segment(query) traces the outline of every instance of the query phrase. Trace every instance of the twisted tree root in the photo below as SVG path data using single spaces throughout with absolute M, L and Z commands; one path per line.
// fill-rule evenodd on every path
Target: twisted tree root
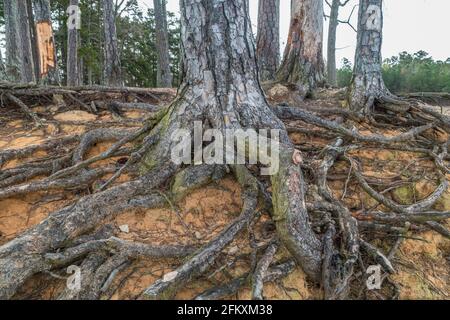
M 247 273 L 237 278 L 224 285 L 212 288 L 205 291 L 196 297 L 195 300 L 216 300 L 231 296 L 237 293 L 239 289 L 248 283 L 250 278 L 250 273 Z M 268 268 L 267 272 L 262 280 L 264 284 L 265 283 L 275 281 L 284 277 L 288 275 L 295 269 L 296 265 L 295 261 L 291 259 L 291 260 L 282 263 L 276 264 Z
M 163 276 L 163 278 L 158 280 L 143 292 L 142 298 L 147 299 L 169 299 L 174 297 L 178 289 L 189 281 L 205 272 L 214 262 L 223 249 L 232 241 L 238 233 L 242 231 L 254 215 L 256 210 L 258 191 L 258 186 L 254 177 L 249 173 L 245 167 L 239 166 L 235 168 L 236 177 L 244 189 L 242 193 L 243 202 L 243 206 L 240 217 L 236 219 L 215 238 L 185 263 L 174 271 Z
M 252 281 L 252 300 L 263 300 L 263 289 L 264 279 L 268 271 L 270 265 L 272 261 L 279 246 L 276 241 L 270 244 L 259 261 L 257 265 L 253 274 Z

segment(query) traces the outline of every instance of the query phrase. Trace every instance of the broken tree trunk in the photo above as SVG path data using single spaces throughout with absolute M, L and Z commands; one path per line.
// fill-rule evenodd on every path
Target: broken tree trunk
M 279 0 L 260 0 L 259 3 L 258 15 L 257 52 L 257 56 L 261 81 L 274 80 L 280 61 L 280 37 L 279 33 L 280 13 L 280 4 Z
M 156 43 L 158 60 L 157 69 L 157 87 L 172 87 L 172 74 L 170 68 L 170 64 L 168 32 L 167 19 L 166 4 L 166 0 L 154 0 L 155 25 L 156 29 Z
M 102 0 L 103 8 L 104 38 L 104 82 L 109 86 L 123 86 L 121 67 L 117 39 L 114 10 L 114 4 L 112 0 Z
M 35 23 L 39 65 L 39 73 L 42 83 L 59 84 L 60 82 L 57 67 L 57 62 L 54 35 L 52 25 L 50 5 L 49 0 L 33 0 L 33 3 L 35 15 Z
M 311 94 L 315 88 L 323 84 L 325 79 L 324 72 L 324 64 L 322 51 L 323 43 L 323 2 L 315 0 L 293 0 L 291 11 L 291 22 L 288 39 L 282 63 L 277 75 L 278 81 L 296 84 L 301 96 L 307 96 Z

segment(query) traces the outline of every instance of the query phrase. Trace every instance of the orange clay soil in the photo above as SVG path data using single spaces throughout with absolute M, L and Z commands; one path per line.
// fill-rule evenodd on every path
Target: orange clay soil
M 241 206 L 240 187 L 231 176 L 191 193 L 179 203 L 169 203 L 165 209 L 126 211 L 106 223 L 113 225 L 116 236 L 123 239 L 154 244 L 199 244 L 206 243 L 217 234 L 239 214 Z M 400 299 L 450 299 L 450 241 L 433 232 L 414 233 L 413 239 L 406 239 L 401 246 L 395 259 L 397 273 L 391 277 L 399 284 Z M 33 107 L 34 111 L 48 120 L 43 128 L 33 130 L 28 121 L 20 118 L 19 112 L 0 116 L 0 149 L 20 148 L 39 143 L 51 138 L 84 133 L 90 125 L 115 120 L 109 112 L 104 111 L 96 115 L 81 110 L 70 110 L 54 105 Z M 394 199 L 405 204 L 425 197 L 431 193 L 437 182 L 432 172 L 433 163 L 408 152 L 390 151 L 379 149 L 361 149 L 351 153 L 362 162 L 365 176 L 374 178 L 399 180 L 401 176 L 421 176 L 420 180 L 404 184 L 390 192 Z M 53 211 L 71 203 L 91 190 L 61 190 L 34 193 L 19 197 L 0 200 L 0 244 L 4 244 L 28 228 L 40 222 Z M 134 299 L 155 280 L 178 267 L 181 261 L 152 259 L 133 262 L 119 273 L 108 291 L 103 295 L 103 299 Z M 175 298 L 191 299 L 208 288 L 224 283 L 248 272 L 250 247 L 246 231 L 230 245 L 218 261 L 219 271 L 208 273 L 202 278 L 189 283 Z M 271 299 L 320 299 L 322 295 L 321 289 L 308 282 L 303 272 L 298 268 L 286 278 L 264 286 L 264 297 Z M 355 213 L 362 207 L 370 207 L 378 204 L 354 184 L 345 182 L 349 169 L 347 163 L 338 161 L 330 173 L 329 184 L 335 196 L 343 201 Z M 65 279 L 53 274 L 42 274 L 29 279 L 15 298 L 54 299 L 64 289 Z M 312 101 L 300 103 L 325 107 L 335 107 L 345 105 L 340 99 L 342 91 L 323 91 Z M 290 136 L 297 145 L 325 147 L 331 140 L 294 133 Z M 269 91 L 271 102 L 292 101 L 287 88 L 278 85 Z M 268 220 L 264 214 L 256 226 L 255 234 L 258 240 L 268 240 L 266 231 Z M 7 162 L 2 169 L 13 167 L 20 163 L 50 156 L 45 152 L 39 151 L 28 158 Z M 110 143 L 101 143 L 92 147 L 85 157 L 90 157 L 106 150 Z M 450 211 L 450 189 L 436 205 L 442 210 Z M 250 299 L 251 293 L 248 284 L 230 299 Z M 124 114 L 124 119 L 143 119 L 144 113 L 140 111 L 129 111 Z M 277 254 L 277 260 L 288 257 L 287 253 L 282 247 Z M 112 158 L 94 165 L 114 164 L 117 158 Z M 361 134 L 373 134 L 368 127 L 360 127 Z M 367 294 L 367 299 L 378 299 L 377 292 Z M 123 175 L 116 183 L 130 179 L 129 175 Z M 387 131 L 381 134 L 394 135 L 399 133 Z M 389 248 L 379 243 L 380 248 L 388 250 Z

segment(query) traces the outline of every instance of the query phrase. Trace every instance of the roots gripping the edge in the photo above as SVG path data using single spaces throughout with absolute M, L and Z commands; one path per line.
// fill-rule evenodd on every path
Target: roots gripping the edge
M 271 178 L 275 188 L 274 214 L 281 239 L 296 259 L 309 275 L 317 280 L 320 272 L 321 243 L 310 228 L 304 198 L 304 185 L 299 165 L 292 162 L 292 156 L 295 151 L 289 140 L 283 124 L 270 109 L 259 84 L 255 54 L 247 8 L 244 0 L 229 2 L 211 0 L 195 1 L 182 0 L 182 41 L 184 56 L 185 77 L 177 98 L 166 110 L 165 114 L 150 133 L 157 142 L 142 156 L 141 169 L 143 176 L 140 180 L 115 187 L 82 199 L 78 203 L 54 213 L 42 223 L 11 242 L 0 248 L 0 298 L 10 298 L 27 279 L 34 274 L 51 268 L 43 257 L 47 254 L 62 249 L 106 218 L 125 208 L 133 198 L 143 196 L 169 178 L 178 169 L 170 160 L 170 151 L 174 143 L 171 139 L 171 133 L 178 129 L 193 130 L 193 121 L 202 121 L 205 126 L 221 130 L 246 128 L 263 129 L 282 129 L 281 171 Z M 64 175 L 83 167 L 82 162 L 66 170 Z M 247 207 L 244 217 L 255 212 L 255 204 Z M 253 191 L 248 201 L 254 201 L 255 195 Z M 206 270 L 202 265 L 196 272 Z M 182 279 L 189 279 L 192 275 L 188 274 Z M 54 178 L 62 174 L 55 173 Z
M 448 120 L 430 113 L 435 119 L 431 122 L 421 121 L 419 126 L 393 137 L 378 135 L 365 135 L 347 125 L 324 119 L 307 111 L 286 107 L 270 107 L 259 84 L 256 60 L 246 0 L 221 1 L 217 0 L 181 0 L 181 11 L 184 78 L 176 99 L 166 108 L 161 110 L 139 130 L 129 133 L 104 130 L 94 130 L 70 142 L 81 142 L 70 153 L 56 160 L 9 169 L 1 173 L 9 181 L 3 182 L 0 199 L 9 197 L 13 194 L 71 187 L 81 183 L 87 185 L 105 173 L 116 173 L 100 188 L 71 205 L 55 212 L 42 222 L 0 248 L 0 298 L 12 298 L 30 277 L 41 272 L 51 272 L 76 261 L 86 276 L 87 285 L 78 295 L 64 291 L 59 298 L 76 299 L 95 299 L 107 290 L 115 275 L 132 260 L 144 257 L 184 257 L 179 266 L 144 290 L 140 296 L 146 299 L 165 299 L 174 297 L 179 289 L 211 268 L 223 251 L 247 227 L 251 234 L 252 222 L 258 215 L 258 201 L 262 199 L 276 231 L 266 246 L 252 244 L 252 267 L 249 272 L 221 287 L 217 287 L 198 296 L 199 300 L 236 292 L 244 283 L 251 282 L 253 298 L 263 299 L 263 283 L 291 273 L 295 261 L 314 282 L 322 285 L 327 299 L 346 298 L 362 248 L 376 261 L 380 261 L 387 273 L 395 271 L 389 258 L 360 236 L 358 222 L 344 204 L 345 192 L 341 199 L 336 200 L 328 185 L 327 174 L 339 158 L 351 165 L 345 188 L 352 177 L 373 198 L 398 215 L 371 212 L 362 218 L 377 222 L 377 228 L 402 231 L 398 225 L 390 226 L 382 222 L 416 222 L 445 234 L 449 231 L 437 222 L 448 217 L 448 213 L 427 212 L 449 186 L 444 176 L 437 190 L 424 200 L 410 206 L 400 206 L 373 188 L 362 173 L 358 162 L 346 154 L 353 146 L 348 142 L 408 149 L 405 144 Z M 240 215 L 204 246 L 156 246 L 124 241 L 98 229 L 101 224 L 128 208 L 156 208 L 181 199 L 194 189 L 224 175 L 230 167 L 242 188 L 243 207 Z M 196 122 L 200 122 L 205 129 L 216 129 L 226 136 L 226 130 L 253 129 L 280 129 L 279 170 L 265 180 L 255 177 L 251 166 L 231 164 L 220 166 L 202 164 L 184 167 L 171 161 L 171 151 L 176 143 L 171 134 L 180 129 L 194 135 Z M 326 130 L 335 141 L 320 153 L 316 162 L 307 167 L 315 183 L 307 184 L 303 170 L 305 160 L 289 139 L 284 123 L 279 118 L 295 119 Z M 90 169 L 89 165 L 107 158 L 131 153 L 127 164 L 117 171 L 112 168 Z M 434 159 L 439 170 L 448 173 L 445 163 L 448 144 L 435 149 L 415 148 L 413 152 L 424 153 Z M 90 145 L 103 139 L 119 140 L 111 148 L 99 155 L 83 160 Z M 133 181 L 109 187 L 123 171 L 132 167 L 139 167 L 139 177 Z M 34 169 L 32 178 L 44 173 L 50 176 L 42 181 L 15 186 L 28 178 L 23 173 L 30 168 Z M 285 247 L 293 259 L 284 262 L 271 264 L 280 247 Z M 352 99 L 369 108 L 374 98 L 353 95 Z M 21 156 L 19 152 L 0 154 L 2 162 Z M 338 109 L 336 114 L 361 119 L 361 115 Z M 359 82 L 355 85 L 375 83 L 377 79 L 364 79 Z M 373 95 L 378 99 L 382 96 L 376 88 Z M 169 186 L 168 196 L 159 189 Z M 35 151 L 34 147 L 23 152 L 29 154 Z M 145 104 L 137 107 L 153 110 Z M 124 146 L 138 143 L 132 148 Z M 115 107 L 127 107 L 117 103 Z M 204 148 L 204 144 L 193 148 Z

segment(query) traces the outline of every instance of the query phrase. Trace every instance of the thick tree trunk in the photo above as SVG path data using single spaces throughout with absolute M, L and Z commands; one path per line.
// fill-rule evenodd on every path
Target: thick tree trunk
M 12 241 L 0 247 L 0 298 L 11 298 L 26 280 L 32 275 L 52 268 L 48 253 L 57 253 L 103 222 L 136 203 L 133 198 L 152 196 L 152 190 L 166 182 L 181 166 L 172 160 L 171 153 L 180 142 L 173 140 L 173 134 L 179 128 L 194 133 L 194 121 L 201 121 L 203 126 L 217 129 L 226 137 L 226 130 L 249 129 L 279 129 L 280 155 L 272 148 L 273 164 L 279 163 L 279 168 L 271 176 L 273 199 L 273 218 L 280 238 L 302 268 L 314 280 L 321 281 L 322 242 L 312 229 L 306 207 L 305 196 L 306 188 L 296 151 L 289 138 L 283 123 L 275 115 L 266 101 L 259 83 L 255 50 L 247 4 L 247 0 L 181 0 L 181 37 L 185 75 L 177 98 L 164 112 L 161 119 L 153 128 L 143 143 L 141 166 L 142 175 L 139 179 L 82 198 L 76 203 L 53 213 L 45 220 Z M 207 270 L 224 249 L 249 222 L 255 213 L 258 191 L 258 185 L 245 166 L 229 163 L 243 188 L 242 196 L 244 203 L 241 216 L 237 219 L 216 238 L 189 259 L 168 277 L 156 282 L 144 292 L 147 298 L 172 298 L 176 289 Z M 152 126 L 148 125 L 131 135 L 122 143 L 130 142 L 146 133 Z M 196 178 L 188 175 L 183 183 L 176 183 L 178 174 L 172 186 L 199 183 Z M 163 199 L 151 203 L 164 203 Z M 205 171 L 202 167 L 196 167 L 201 172 Z M 210 169 L 216 166 L 205 166 Z
M 21 78 L 21 49 L 19 46 L 20 39 L 19 26 L 18 7 L 17 9 L 18 1 L 16 0 L 4 0 L 5 33 L 6 41 L 6 71 L 8 79 L 13 82 L 20 82 Z
M 18 1 L 19 25 L 20 42 L 21 58 L 21 81 L 25 83 L 32 82 L 36 82 L 33 54 L 31 42 L 31 31 L 29 21 L 29 16 L 27 4 L 26 0 Z
M 288 39 L 282 63 L 277 75 L 277 80 L 284 82 L 297 84 L 301 95 L 306 96 L 312 93 L 315 88 L 323 84 L 325 79 L 324 73 L 323 48 L 323 1 L 311 0 L 293 0 L 291 11 L 291 22 Z
M 166 119 L 160 122 L 161 139 L 157 146 L 144 158 L 144 167 L 148 170 L 154 169 L 155 164 L 170 159 L 170 151 L 175 145 L 170 136 L 174 131 L 181 128 L 193 132 L 193 121 L 207 121 L 209 126 L 219 129 L 238 129 L 243 128 L 266 129 L 280 129 L 282 145 L 279 159 L 280 169 L 271 178 L 274 196 L 274 218 L 281 239 L 308 275 L 318 281 L 321 267 L 321 242 L 311 229 L 304 199 L 304 182 L 300 166 L 292 162 L 295 150 L 288 137 L 283 123 L 275 116 L 266 101 L 259 83 L 255 49 L 248 10 L 247 0 L 230 0 L 226 1 L 216 0 L 181 0 L 182 43 L 184 78 L 179 90 L 180 96 L 173 103 Z
M 114 4 L 113 0 L 102 0 L 103 10 L 104 36 L 104 81 L 107 85 L 112 86 L 122 86 L 123 84 L 120 59 L 118 48 L 116 28 L 115 22 L 114 9 Z
M 68 33 L 67 56 L 67 86 L 76 86 L 80 84 L 80 78 L 78 62 L 78 47 L 79 37 L 78 30 L 75 26 L 75 21 L 73 21 L 75 18 L 73 10 L 69 15 L 70 15 L 69 19 L 73 19 L 68 23 L 72 26 L 68 28 Z M 79 6 L 79 1 L 77 0 L 70 0 L 70 6 Z
M 280 61 L 280 37 L 279 33 L 280 15 L 280 4 L 279 0 L 259 0 L 258 19 L 257 48 L 257 56 L 261 81 L 274 80 Z
M 49 0 L 33 0 L 35 16 L 36 39 L 38 52 L 39 68 L 39 75 L 44 83 L 59 84 L 60 81 L 57 66 L 57 62 L 54 35 L 52 25 L 50 4 Z
M 333 0 L 331 7 L 329 22 L 328 40 L 327 53 L 327 71 L 328 83 L 333 86 L 337 85 L 336 60 L 336 38 L 337 30 L 339 23 L 338 19 L 339 15 L 339 9 L 341 4 L 341 0 Z
M 156 27 L 156 44 L 158 60 L 157 71 L 157 87 L 172 87 L 172 74 L 170 68 L 169 45 L 168 32 L 167 19 L 166 4 L 166 0 L 154 0 L 155 25 Z
M 390 99 L 391 95 L 385 86 L 382 76 L 382 58 L 381 54 L 383 21 L 382 0 L 360 0 L 359 9 L 357 45 L 355 57 L 355 63 L 352 81 L 349 90 L 349 102 L 352 109 L 358 111 L 370 114 L 375 101 L 381 101 Z

